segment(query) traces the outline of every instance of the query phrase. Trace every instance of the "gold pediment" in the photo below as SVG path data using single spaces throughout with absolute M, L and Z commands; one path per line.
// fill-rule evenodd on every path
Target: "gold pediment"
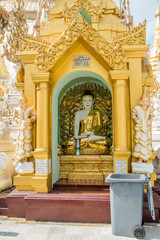
M 48 49 L 50 46 L 50 42 L 45 41 L 37 37 L 32 36 L 34 35 L 28 35 L 26 34 L 21 36 L 20 35 L 19 51 L 35 51 L 37 50 L 39 46 L 41 46 L 47 50 L 48 50 Z
M 121 46 L 119 43 L 110 43 L 105 40 L 99 33 L 96 29 L 92 28 L 92 26 L 83 18 L 81 14 L 78 14 L 75 19 L 70 26 L 66 29 L 62 35 L 56 43 L 50 45 L 48 52 L 45 47 L 41 45 L 40 46 L 38 50 L 38 54 L 35 60 L 35 64 L 38 71 L 41 72 L 46 72 L 50 70 L 55 64 L 65 53 L 77 40 L 82 38 L 85 41 L 104 59 L 111 68 L 112 69 L 118 70 L 122 69 L 126 69 L 127 64 L 126 55 Z
M 140 23 L 137 27 L 135 27 L 129 31 L 128 31 L 125 33 L 120 34 L 115 37 L 112 42 L 114 43 L 118 42 L 122 45 L 124 46 L 135 45 L 145 45 L 146 43 L 146 21 L 142 22 L 144 23 Z
M 102 13 L 102 0 L 100 0 L 100 2 L 99 6 L 95 6 L 88 0 L 75 0 L 75 1 L 71 7 L 72 8 L 68 8 L 66 1 L 64 6 L 63 13 L 63 17 L 66 19 L 70 19 L 72 22 L 72 20 L 76 15 L 81 8 L 83 8 L 89 15 L 93 16 L 93 18 L 98 20 L 99 15 L 103 14 Z

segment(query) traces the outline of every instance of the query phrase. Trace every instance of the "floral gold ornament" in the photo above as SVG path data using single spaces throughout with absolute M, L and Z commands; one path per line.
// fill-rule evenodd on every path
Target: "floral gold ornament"
M 112 42 L 114 43 L 118 42 L 122 45 L 126 46 L 135 45 L 145 45 L 146 43 L 146 21 L 142 22 L 144 23 L 139 23 L 139 25 L 130 30 L 125 33 L 120 34 L 115 37 Z
M 63 12 L 63 16 L 65 19 L 69 19 L 71 22 L 72 20 L 76 15 L 81 8 L 82 8 L 89 14 L 95 18 L 93 19 L 98 19 L 98 18 L 102 13 L 102 0 L 99 1 L 99 6 L 94 6 L 90 1 L 86 0 L 76 0 L 71 7 L 72 8 L 68 8 L 66 1 L 64 7 Z
M 5 31 L 4 30 L 8 24 L 9 20 L 9 15 L 8 14 L 2 6 L 0 6 L 0 42 L 4 39 L 4 35 Z
M 28 32 L 28 28 L 25 17 L 24 6 L 24 1 L 22 0 L 16 0 L 16 2 L 14 2 L 13 14 L 13 18 L 11 19 L 9 24 L 7 28 L 8 33 L 7 38 L 7 43 L 3 45 L 4 49 L 4 53 L 9 61 L 16 63 L 18 63 L 21 61 L 17 58 L 16 53 L 19 48 L 20 44 L 20 37 Z
M 111 68 L 118 70 L 127 68 L 126 61 L 126 55 L 121 46 L 118 42 L 113 44 L 106 41 L 98 32 L 98 31 L 91 27 L 88 23 L 82 16 L 81 14 L 78 14 L 73 22 L 69 27 L 69 28 L 65 30 L 63 34 L 57 42 L 51 45 L 47 51 L 42 47 L 40 46 L 38 50 L 38 54 L 35 61 L 36 66 L 38 71 L 43 72 L 49 71 L 66 51 L 77 39 L 81 37 L 101 55 L 103 56 L 104 60 L 108 63 Z
M 46 41 L 39 39 L 41 38 L 35 37 L 32 35 L 26 35 L 28 34 L 24 35 L 20 37 L 19 48 L 18 50 L 21 51 L 37 51 L 37 50 L 39 47 L 40 46 L 45 48 L 45 50 L 48 50 L 49 46 L 50 48 L 50 43 Z

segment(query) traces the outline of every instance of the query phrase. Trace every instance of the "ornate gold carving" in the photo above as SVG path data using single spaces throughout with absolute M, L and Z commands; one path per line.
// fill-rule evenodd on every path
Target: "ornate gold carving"
M 8 14 L 2 6 L 0 6 L 0 16 L 1 22 L 5 22 L 7 24 L 9 20 L 9 15 Z
M 85 149 L 81 149 L 81 154 L 84 155 L 98 155 L 107 154 L 107 151 L 102 149 L 95 149 L 87 148 Z M 75 151 L 75 149 L 66 149 L 65 152 L 65 154 L 69 155 L 73 155 Z
M 7 42 L 4 46 L 4 53 L 9 61 L 16 63 L 20 62 L 16 55 L 16 53 L 19 48 L 19 40 L 22 35 L 28 32 L 28 28 L 25 17 L 24 6 L 24 1 L 22 0 L 16 0 L 16 2 L 14 4 L 13 13 L 13 17 L 11 20 L 11 21 L 8 26 L 7 30 L 9 33 L 7 37 Z
M 56 43 L 52 44 L 48 50 L 48 52 L 45 51 L 43 47 L 40 47 L 38 51 L 39 52 L 35 62 L 38 71 L 40 71 L 45 72 L 50 70 L 58 60 L 66 51 L 77 39 L 82 38 L 100 54 L 108 64 L 111 68 L 118 70 L 127 68 L 126 61 L 126 55 L 121 46 L 118 42 L 113 44 L 108 42 L 100 35 L 98 31 L 93 28 L 92 27 L 92 26 L 85 21 L 81 14 L 78 14 L 77 16 L 71 25 L 65 31 L 61 37 Z
M 113 39 L 112 43 L 114 43 L 118 42 L 122 45 L 145 45 L 146 43 L 146 21 L 142 22 L 144 23 L 141 23 L 136 27 L 129 31 L 128 31 L 125 33 L 118 35 L 114 38 Z
M 0 42 L 3 41 L 4 37 L 4 29 L 8 23 L 9 21 L 9 15 L 8 14 L 2 6 L 0 6 Z
M 100 111 L 102 115 L 103 126 L 102 133 L 102 134 L 110 139 L 112 139 L 112 97 L 110 92 L 108 89 L 93 83 L 87 83 L 76 86 L 72 89 L 69 90 L 63 98 L 59 107 L 59 116 L 60 138 L 60 143 L 61 145 L 68 139 L 74 136 L 74 115 L 76 111 L 81 110 L 83 109 L 82 98 L 83 93 L 86 89 L 92 92 L 92 93 L 94 97 L 94 108 Z M 100 149 L 99 155 L 101 151 L 101 155 L 102 154 L 102 150 Z M 73 154 L 73 151 L 69 154 Z M 107 152 L 103 152 L 103 154 L 105 153 Z M 93 153 L 91 154 L 94 154 L 94 150 Z
M 102 14 L 102 0 L 100 0 L 100 2 L 99 6 L 95 6 L 88 0 L 75 0 L 75 1 L 69 10 L 69 7 L 68 9 L 67 3 L 65 3 L 63 11 L 63 17 L 66 19 L 70 19 L 72 20 L 76 15 L 81 8 L 83 8 L 86 12 L 92 16 L 98 16 Z
M 103 155 L 105 156 L 100 155 L 96 155 L 88 156 L 87 155 L 75 156 L 64 155 L 60 157 L 60 162 L 61 166 L 60 171 L 60 178 L 75 179 L 81 179 L 102 180 L 106 179 L 107 175 L 113 172 L 113 157 L 109 155 Z
M 44 48 L 44 50 L 46 50 L 47 51 L 50 45 L 50 43 L 46 41 L 42 40 L 39 38 L 32 36 L 34 35 L 29 35 L 25 34 L 27 35 L 21 36 L 19 45 L 19 49 L 17 50 L 24 51 L 37 51 L 37 50 L 39 47 L 40 46 Z

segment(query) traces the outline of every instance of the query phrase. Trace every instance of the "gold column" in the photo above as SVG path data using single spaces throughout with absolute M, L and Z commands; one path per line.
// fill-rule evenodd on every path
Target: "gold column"
M 142 60 L 145 54 L 148 50 L 149 49 L 149 45 L 138 45 L 134 46 L 123 46 L 123 50 L 125 51 L 129 65 L 130 75 L 130 102 L 131 108 L 132 110 L 133 106 L 138 104 L 139 103 L 139 99 L 142 94 L 142 84 L 143 86 L 142 80 L 143 76 L 142 75 Z
M 37 99 L 36 103 L 37 107 L 37 121 L 36 140 L 36 151 L 48 151 L 49 147 L 49 135 L 48 137 L 49 131 L 49 87 L 49 81 L 50 73 L 46 72 L 48 73 L 40 73 L 42 74 L 37 73 L 33 73 L 31 74 L 33 82 L 36 84 Z
M 130 112 L 132 111 L 133 107 L 134 106 L 139 104 L 139 100 L 142 94 L 143 79 L 142 62 L 143 58 L 145 54 L 148 50 L 149 49 L 149 45 L 138 45 L 134 46 L 123 46 L 123 50 L 125 51 L 127 57 L 128 65 L 129 63 L 130 77 L 129 91 L 130 101 Z M 134 134 L 135 136 L 134 128 L 134 124 L 132 120 L 131 121 L 131 129 L 130 138 L 131 140 L 130 145 L 130 150 L 132 150 L 133 152 L 134 146 Z
M 111 70 L 110 73 L 112 79 L 113 85 L 113 127 L 114 133 L 113 131 L 114 149 L 114 172 L 119 173 L 128 173 L 128 163 L 130 155 L 130 151 L 128 149 L 128 142 L 127 119 L 127 105 L 128 107 L 127 101 L 130 101 L 127 97 L 127 83 L 129 75 L 129 71 L 125 70 Z
M 36 107 L 37 111 L 36 132 L 36 148 L 34 153 L 33 154 L 35 158 L 35 177 L 32 178 L 32 185 L 37 192 L 48 192 L 51 190 L 52 186 L 51 160 L 51 154 L 49 150 L 49 85 L 50 73 L 46 72 L 48 73 L 32 73 L 31 76 L 34 84 L 36 84 Z

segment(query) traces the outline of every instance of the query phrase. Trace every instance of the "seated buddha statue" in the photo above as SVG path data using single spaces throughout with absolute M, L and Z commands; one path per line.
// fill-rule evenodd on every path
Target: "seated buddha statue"
M 107 149 L 107 145 L 111 146 L 111 140 L 102 135 L 102 128 L 103 128 L 101 112 L 100 111 L 93 108 L 93 105 L 94 101 L 92 93 L 88 90 L 86 90 L 83 95 L 82 99 L 83 105 L 83 110 L 82 110 L 75 112 L 74 129 L 74 135 L 75 139 L 80 139 L 81 141 L 81 149 L 97 149 L 105 150 Z M 71 150 L 74 148 L 74 143 L 73 139 L 70 139 L 66 141 L 65 146 L 66 149 Z

